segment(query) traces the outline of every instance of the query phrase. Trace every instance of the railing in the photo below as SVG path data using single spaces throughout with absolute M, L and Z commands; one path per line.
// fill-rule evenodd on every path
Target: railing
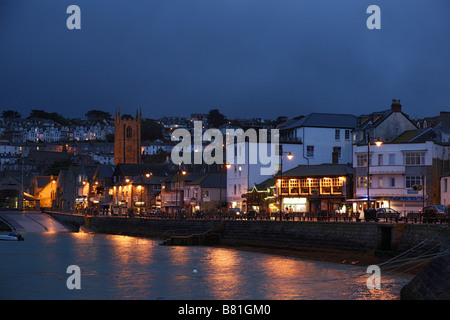
M 343 213 L 323 211 L 317 212 L 292 212 L 280 214 L 280 212 L 263 212 L 257 213 L 253 211 L 246 213 L 232 211 L 224 212 L 215 211 L 203 212 L 191 212 L 170 213 L 158 212 L 159 213 L 147 212 L 135 213 L 131 215 L 127 213 L 122 215 L 112 214 L 109 212 L 103 215 L 102 214 L 84 213 L 85 215 L 102 217 L 121 217 L 125 218 L 130 217 L 148 219 L 177 219 L 200 220 L 260 220 L 283 221 L 297 221 L 301 222 L 312 221 L 323 221 L 336 222 L 340 221 L 347 222 L 360 222 L 365 221 L 363 213 Z M 417 223 L 440 224 L 450 224 L 450 214 L 438 214 L 434 216 L 425 216 L 418 212 L 411 211 L 399 216 L 394 214 L 386 213 L 377 213 L 375 218 L 366 219 L 370 221 L 390 223 Z

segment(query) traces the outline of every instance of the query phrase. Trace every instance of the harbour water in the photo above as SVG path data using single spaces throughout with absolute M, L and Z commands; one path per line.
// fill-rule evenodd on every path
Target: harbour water
M 225 248 L 205 247 L 176 247 L 160 246 L 158 240 L 115 235 L 62 232 L 44 232 L 40 233 L 24 233 L 25 242 L 0 241 L 0 299 L 111 299 L 222 300 L 272 299 L 293 300 L 304 299 L 313 300 L 398 299 L 400 290 L 410 279 L 409 275 L 381 275 L 381 289 L 368 289 L 366 283 L 368 276 L 365 267 L 361 267 L 306 260 Z M 67 273 L 67 268 L 72 265 L 79 266 L 81 289 L 68 289 L 67 282 L 72 273 Z

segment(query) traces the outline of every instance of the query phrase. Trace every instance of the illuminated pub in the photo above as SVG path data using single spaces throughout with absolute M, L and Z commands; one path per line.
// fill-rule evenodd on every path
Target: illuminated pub
M 287 171 L 276 177 L 276 183 L 275 194 L 278 204 L 281 199 L 283 212 L 319 212 L 323 211 L 344 213 L 348 212 L 346 205 L 346 200 L 353 197 L 352 183 L 353 171 L 353 167 L 343 164 L 324 164 L 320 165 L 301 165 Z

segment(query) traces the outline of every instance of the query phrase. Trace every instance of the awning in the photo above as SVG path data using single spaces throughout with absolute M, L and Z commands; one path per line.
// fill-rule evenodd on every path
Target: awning
M 23 197 L 25 200 L 34 201 L 38 201 L 39 199 L 25 192 L 23 192 Z
M 388 197 L 388 200 L 393 201 L 404 201 L 408 202 L 409 201 L 422 201 L 425 199 L 422 197 Z
M 350 202 L 367 202 L 367 197 L 363 198 L 353 199 L 348 199 L 345 201 Z M 378 198 L 372 198 L 371 196 L 370 201 L 372 201 L 381 200 Z

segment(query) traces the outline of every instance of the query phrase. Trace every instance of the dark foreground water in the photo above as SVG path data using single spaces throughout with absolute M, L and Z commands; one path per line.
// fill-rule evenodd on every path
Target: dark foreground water
M 206 247 L 174 247 L 160 246 L 156 240 L 123 236 L 79 233 L 65 233 L 25 233 L 25 242 L 0 241 L 0 299 L 190 299 L 353 299 L 398 299 L 400 288 L 409 281 L 411 277 L 399 276 L 381 276 L 381 290 L 369 290 L 366 285 L 367 277 L 366 268 L 313 261 L 231 249 Z M 77 265 L 81 272 L 80 281 L 82 288 L 69 290 L 66 283 L 71 274 L 66 272 L 69 265 Z

